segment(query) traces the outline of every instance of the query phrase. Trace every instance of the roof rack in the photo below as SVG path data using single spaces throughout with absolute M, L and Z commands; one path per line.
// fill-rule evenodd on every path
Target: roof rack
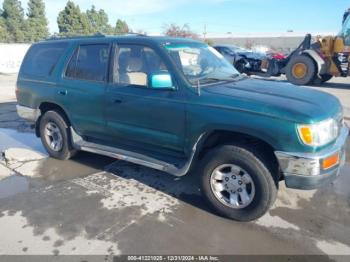
M 46 40 L 62 40 L 79 39 L 83 39 L 98 38 L 102 38 L 107 37 L 107 36 L 101 33 L 96 33 L 98 34 L 90 35 L 80 35 L 72 36 L 56 35 L 49 38 Z M 118 35 L 114 35 L 117 36 L 141 36 L 145 37 L 147 36 L 146 34 L 129 32 L 129 33 Z
M 66 36 L 56 35 L 49 38 L 46 40 L 59 40 L 80 39 L 81 39 L 100 38 L 98 37 L 102 38 L 106 37 L 106 35 L 99 33 L 98 33 L 94 35 L 82 35 L 70 36 Z
M 130 35 L 138 36 L 142 36 L 146 37 L 148 35 L 141 33 L 127 32 L 129 33 L 123 34 L 127 36 L 129 35 L 132 36 Z

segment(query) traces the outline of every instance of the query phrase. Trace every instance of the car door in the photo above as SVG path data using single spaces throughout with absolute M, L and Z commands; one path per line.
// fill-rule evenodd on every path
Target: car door
M 110 43 L 92 43 L 78 45 L 75 49 L 67 65 L 59 85 L 58 96 L 61 103 L 68 113 L 72 124 L 78 133 L 84 136 L 101 137 L 105 135 L 105 128 L 104 105 L 105 93 L 107 81 L 110 49 Z
M 116 47 L 115 52 L 113 75 L 113 82 L 108 86 L 106 96 L 106 110 L 107 128 L 112 138 L 116 141 L 124 143 L 130 143 L 136 146 L 144 145 L 151 146 L 156 149 L 168 149 L 183 152 L 185 131 L 185 100 L 181 89 L 174 81 L 174 86 L 165 88 L 153 88 L 150 85 L 150 78 L 155 74 L 160 74 L 169 75 L 170 73 L 161 56 L 153 49 L 147 46 L 132 44 L 121 44 Z

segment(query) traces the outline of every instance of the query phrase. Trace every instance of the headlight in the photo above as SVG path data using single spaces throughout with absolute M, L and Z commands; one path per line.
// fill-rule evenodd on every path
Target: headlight
M 318 123 L 307 125 L 298 125 L 297 127 L 299 135 L 304 144 L 308 145 L 309 146 L 316 146 L 314 147 L 326 145 L 338 137 L 338 127 L 337 122 L 333 119 L 329 119 Z

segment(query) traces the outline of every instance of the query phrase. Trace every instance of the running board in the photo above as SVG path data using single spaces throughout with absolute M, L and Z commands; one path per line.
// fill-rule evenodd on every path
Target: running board
M 188 173 L 195 155 L 197 145 L 202 137 L 201 135 L 193 149 L 190 157 L 188 161 L 184 162 L 180 167 L 178 167 L 172 163 L 168 163 L 145 155 L 121 149 L 117 148 L 94 143 L 89 142 L 84 140 L 81 136 L 77 134 L 71 126 L 71 133 L 72 143 L 74 147 L 79 150 L 98 154 L 103 155 L 136 164 L 148 167 L 154 169 L 166 172 L 175 176 L 182 176 Z

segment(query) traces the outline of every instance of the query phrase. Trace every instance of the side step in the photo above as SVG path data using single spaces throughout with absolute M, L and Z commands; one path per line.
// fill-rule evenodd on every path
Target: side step
M 107 156 L 121 160 L 148 167 L 154 169 L 166 172 L 175 176 L 182 176 L 188 173 L 192 163 L 195 153 L 197 144 L 200 138 L 194 147 L 194 148 L 188 161 L 186 161 L 178 167 L 172 163 L 168 163 L 145 155 L 121 149 L 98 144 L 86 141 L 80 136 L 79 136 L 71 126 L 71 131 L 72 143 L 74 147 L 79 150 L 98 154 Z

